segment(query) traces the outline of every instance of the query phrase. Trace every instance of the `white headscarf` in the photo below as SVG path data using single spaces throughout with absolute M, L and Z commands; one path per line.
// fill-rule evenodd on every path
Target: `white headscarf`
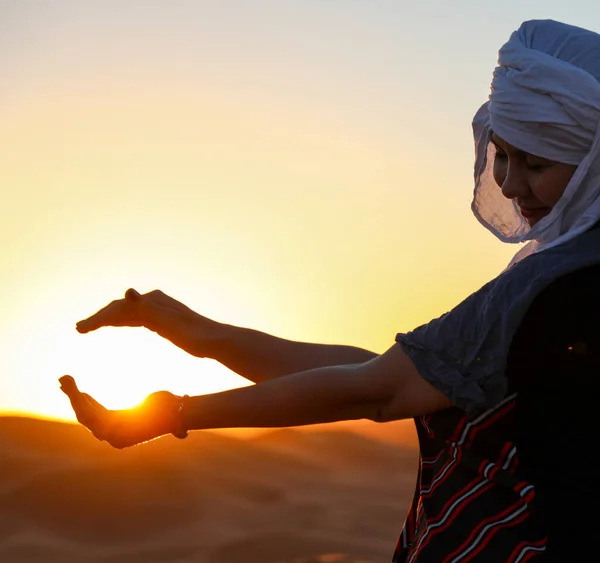
M 476 114 L 473 123 L 476 153 L 475 172 L 475 186 L 472 210 L 479 221 L 503 242 L 517 243 L 533 241 L 516 254 L 511 264 L 532 253 L 561 244 L 584 232 L 600 220 L 600 35 L 583 29 L 549 20 L 524 22 L 501 49 L 492 82 L 490 98 Z M 528 153 L 547 159 L 578 166 L 564 193 L 551 212 L 531 228 L 521 215 L 515 202 L 504 197 L 493 177 L 495 146 L 489 141 L 492 130 L 505 141 Z

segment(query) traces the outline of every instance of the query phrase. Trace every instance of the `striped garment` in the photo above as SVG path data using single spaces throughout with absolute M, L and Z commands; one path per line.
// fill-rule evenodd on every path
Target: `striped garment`
M 415 419 L 420 444 L 421 456 L 415 496 L 394 554 L 393 563 L 465 563 L 471 561 L 484 561 L 488 563 L 513 563 L 539 560 L 545 551 L 546 537 L 533 513 L 535 509 L 533 485 L 519 476 L 519 461 L 513 435 L 516 393 L 509 396 L 493 408 L 475 417 L 468 418 L 463 411 L 456 408 Z
M 503 563 L 531 561 L 549 563 L 596 563 L 600 561 L 597 545 L 600 498 L 600 457 L 597 452 L 600 406 L 600 262 L 559 277 L 542 290 L 530 305 L 511 341 L 505 369 L 508 386 L 506 399 L 478 416 L 466 416 L 464 410 L 454 408 L 415 419 L 421 450 L 420 467 L 414 499 L 393 558 L 394 563 L 437 563 L 464 562 Z M 595 241 L 589 253 L 597 256 L 599 246 Z M 562 265 L 572 257 L 568 252 L 560 259 Z M 600 233 L 600 229 L 594 229 L 589 236 Z

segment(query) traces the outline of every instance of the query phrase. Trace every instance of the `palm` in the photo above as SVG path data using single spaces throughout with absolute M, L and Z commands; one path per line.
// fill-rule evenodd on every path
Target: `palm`
M 59 379 L 62 391 L 68 396 L 78 421 L 85 426 L 100 440 L 106 441 L 114 447 L 123 448 L 142 443 L 173 432 L 175 428 L 175 421 L 177 408 L 181 402 L 181 398 L 167 391 L 161 391 L 150 394 L 139 406 L 130 409 L 116 410 L 107 409 L 86 393 L 81 393 L 77 387 L 74 379 L 70 376 L 65 376 Z

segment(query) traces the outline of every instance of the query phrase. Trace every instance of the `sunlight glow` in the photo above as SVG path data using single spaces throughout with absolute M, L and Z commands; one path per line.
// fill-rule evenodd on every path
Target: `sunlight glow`
M 286 3 L 271 3 L 268 9 L 240 2 L 236 11 L 221 3 L 148 4 L 137 0 L 109 8 L 105 3 L 68 1 L 31 7 L 19 2 L 0 16 L 0 62 L 5 70 L 0 96 L 2 290 L 0 294 L 0 409 L 73 419 L 67 399 L 59 390 L 58 377 L 70 373 L 82 389 L 113 408 L 133 405 L 155 390 L 197 395 L 249 384 L 212 360 L 192 358 L 144 329 L 106 329 L 80 336 L 73 326 L 132 287 L 144 292 L 159 288 L 209 318 L 295 340 L 355 345 L 381 353 L 393 344 L 395 336 L 445 312 L 502 270 L 517 249 L 501 244 L 479 226 L 469 210 L 472 185 L 472 140 L 469 124 L 476 107 L 487 94 L 489 75 L 500 37 L 505 37 L 516 20 L 486 28 L 478 53 L 453 40 L 444 46 L 445 56 L 453 60 L 453 87 L 440 98 L 440 69 L 447 69 L 435 41 L 415 59 L 413 46 L 423 38 L 400 4 L 335 8 L 328 3 L 295 3 L 293 19 Z M 448 33 L 447 25 L 434 32 L 427 14 L 427 33 Z M 454 7 L 443 5 L 447 17 L 454 17 Z

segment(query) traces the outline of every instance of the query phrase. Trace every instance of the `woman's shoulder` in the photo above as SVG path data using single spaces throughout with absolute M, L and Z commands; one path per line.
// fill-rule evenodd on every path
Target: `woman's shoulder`
M 553 281 L 537 295 L 530 306 L 524 321 L 530 320 L 532 316 L 541 318 L 546 322 L 550 320 L 558 321 L 560 317 L 565 318 L 577 316 L 587 316 L 591 313 L 600 309 L 600 261 L 599 263 L 584 267 L 563 275 Z
M 569 273 L 562 275 L 550 284 L 549 288 L 568 289 L 570 285 L 583 286 L 597 283 L 600 279 L 600 261 L 594 264 L 583 267 Z
M 522 320 L 512 342 L 509 358 L 517 356 L 540 360 L 541 356 L 548 360 L 556 354 L 562 356 L 566 352 L 578 351 L 582 347 L 578 343 L 596 343 L 592 347 L 586 345 L 588 355 L 593 352 L 600 359 L 600 349 L 595 345 L 600 343 L 600 262 L 577 270 L 561 276 L 552 282 L 535 297 Z

